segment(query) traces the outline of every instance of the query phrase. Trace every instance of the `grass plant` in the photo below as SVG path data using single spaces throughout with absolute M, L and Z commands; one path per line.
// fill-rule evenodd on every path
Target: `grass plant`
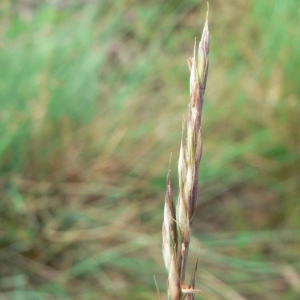
M 166 274 L 161 253 L 161 201 L 165 194 L 165 172 L 170 152 L 178 158 L 179 124 L 186 106 L 186 98 L 188 70 L 182 62 L 190 55 L 191 45 L 198 32 L 199 19 L 204 19 L 206 1 L 147 1 L 127 0 L 105 1 L 0 1 L 0 299 L 9 300 L 156 299 L 155 276 L 163 299 L 167 298 Z M 195 258 L 201 248 L 196 280 L 203 293 L 194 297 L 203 300 L 240 299 L 286 300 L 299 299 L 299 227 L 299 121 L 300 113 L 299 70 L 300 28 L 298 24 L 298 1 L 248 1 L 216 0 L 210 2 L 210 28 L 211 36 L 210 71 L 206 94 L 208 99 L 203 108 L 203 138 L 205 146 L 199 176 L 201 195 L 194 218 L 189 253 Z M 170 176 L 173 193 L 178 193 L 176 180 Z M 190 278 L 194 266 L 188 263 L 186 278 Z M 177 167 L 175 158 L 170 164 L 173 171 Z
M 197 205 L 198 197 L 198 171 L 202 153 L 201 120 L 203 101 L 208 73 L 209 59 L 209 40 L 208 17 L 207 15 L 201 39 L 197 48 L 195 42 L 193 58 L 188 60 L 190 71 L 190 99 L 187 120 L 183 123 L 183 128 L 178 166 L 179 188 L 179 195 L 176 205 L 173 200 L 170 176 L 170 169 L 167 179 L 167 184 L 165 200 L 164 217 L 162 233 L 163 239 L 163 256 L 165 265 L 168 272 L 168 296 L 170 300 L 194 299 L 194 294 L 202 292 L 198 289 L 195 289 L 195 280 L 197 264 L 190 284 L 186 284 L 185 280 L 188 255 L 190 241 L 191 227 Z

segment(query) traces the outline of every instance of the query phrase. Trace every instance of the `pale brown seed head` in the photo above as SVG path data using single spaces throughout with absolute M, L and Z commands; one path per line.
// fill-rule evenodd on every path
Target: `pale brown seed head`
M 198 197 L 198 172 L 202 151 L 201 128 L 201 117 L 203 101 L 203 96 L 205 92 L 208 69 L 209 39 L 208 20 L 206 19 L 201 39 L 198 46 L 195 41 L 193 58 L 188 59 L 188 64 L 190 71 L 190 100 L 187 118 L 183 123 L 180 152 L 178 165 L 179 191 L 176 207 L 173 201 L 170 180 L 170 172 L 168 175 L 165 202 L 165 206 L 163 228 L 163 254 L 164 262 L 169 274 L 168 279 L 168 294 L 170 300 L 182 300 L 187 293 L 186 299 L 192 300 L 195 293 L 200 293 L 201 291 L 195 288 L 195 277 L 196 267 L 190 285 L 185 285 L 185 274 L 189 245 L 192 220 L 196 209 Z

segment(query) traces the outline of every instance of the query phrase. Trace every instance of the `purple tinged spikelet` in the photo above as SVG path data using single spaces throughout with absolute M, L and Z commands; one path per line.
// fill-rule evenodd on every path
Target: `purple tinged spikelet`
M 176 253 L 174 251 L 171 262 L 170 267 L 168 279 L 168 295 L 169 299 L 174 300 L 172 299 L 180 300 L 181 294 L 182 296 L 181 289 L 181 284 L 180 279 Z
M 167 178 L 165 199 L 164 218 L 162 231 L 163 241 L 163 256 L 166 269 L 169 270 L 173 257 L 176 252 L 177 246 L 177 235 L 176 222 L 175 207 L 173 199 L 172 194 L 170 179 L 170 170 L 169 170 Z

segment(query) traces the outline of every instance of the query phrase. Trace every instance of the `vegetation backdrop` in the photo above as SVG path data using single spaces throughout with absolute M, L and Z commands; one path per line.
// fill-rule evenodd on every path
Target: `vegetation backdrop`
M 206 11 L 206 1 L 192 0 L 181 1 L 135 0 L 93 1 L 63 1 L 5 0 L 0 5 L 0 299 L 88 299 L 158 299 L 155 284 L 155 277 L 163 299 L 166 299 L 166 274 L 161 253 L 161 233 L 166 175 L 171 152 L 172 188 L 177 189 L 176 173 L 182 122 L 189 99 L 189 73 L 186 61 L 192 54 L 195 37 L 200 38 Z M 300 200 L 299 122 L 300 118 L 300 54 L 299 0 L 251 1 L 211 0 L 209 21 L 211 38 L 210 67 L 204 107 L 202 128 L 204 149 L 200 170 L 200 199 L 193 226 L 190 257 L 190 271 L 200 253 L 196 284 L 204 293 L 196 299 L 289 299 L 299 299 L 300 291 Z

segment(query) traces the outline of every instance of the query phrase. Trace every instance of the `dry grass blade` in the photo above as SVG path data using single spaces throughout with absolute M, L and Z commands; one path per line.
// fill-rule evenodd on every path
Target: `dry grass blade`
M 190 70 L 190 100 L 187 119 L 184 123 L 182 135 L 178 166 L 179 184 L 179 194 L 176 206 L 173 200 L 170 179 L 170 170 L 168 174 L 165 201 L 164 218 L 162 231 L 163 239 L 163 256 L 165 265 L 168 272 L 168 296 L 170 300 L 182 300 L 187 293 L 190 299 L 194 299 L 193 294 L 202 292 L 199 290 L 195 289 L 195 273 L 193 276 L 190 285 L 185 284 L 185 277 L 190 237 L 191 226 L 194 214 L 196 209 L 198 196 L 198 170 L 202 152 L 201 127 L 201 115 L 208 71 L 209 38 L 208 21 L 208 16 L 207 16 L 202 35 L 198 48 L 198 53 L 196 53 L 196 42 L 194 48 L 194 53 L 193 58 L 189 59 L 188 63 Z
M 222 292 L 222 297 L 223 299 L 232 300 L 246 300 L 246 298 L 245 298 L 229 286 L 227 285 L 219 279 L 210 273 L 206 272 L 203 272 L 202 276 L 203 276 L 205 281 L 218 290 L 221 290 Z

